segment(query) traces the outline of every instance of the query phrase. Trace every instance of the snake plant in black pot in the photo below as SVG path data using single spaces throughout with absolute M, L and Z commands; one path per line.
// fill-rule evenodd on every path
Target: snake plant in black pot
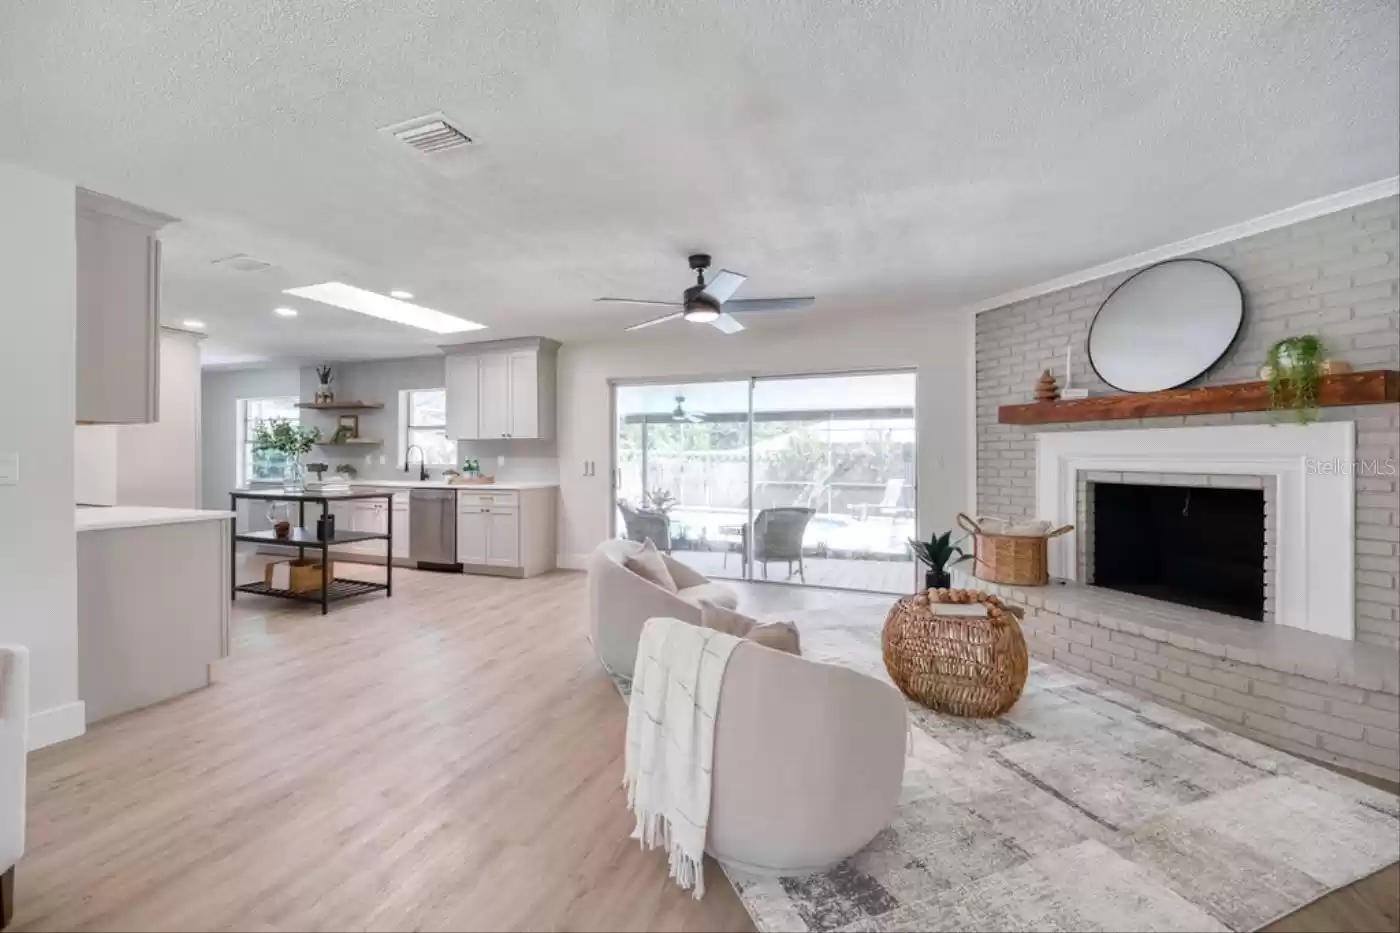
M 959 545 L 962 539 L 956 544 L 951 542 L 952 530 L 940 534 L 934 533 L 928 541 L 909 539 L 908 543 L 917 558 L 928 567 L 925 576 L 925 587 L 931 589 L 948 588 L 952 584 L 948 569 L 950 565 L 971 559 L 973 555 L 964 553 Z

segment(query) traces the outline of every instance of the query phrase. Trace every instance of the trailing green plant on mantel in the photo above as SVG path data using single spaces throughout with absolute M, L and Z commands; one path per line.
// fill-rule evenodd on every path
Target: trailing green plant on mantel
M 1285 338 L 1274 343 L 1267 351 L 1265 368 L 1271 408 L 1277 410 L 1292 408 L 1299 424 L 1306 424 L 1316 420 L 1318 411 L 1318 385 L 1322 364 L 1326 355 L 1326 348 L 1319 337 L 1311 334 Z

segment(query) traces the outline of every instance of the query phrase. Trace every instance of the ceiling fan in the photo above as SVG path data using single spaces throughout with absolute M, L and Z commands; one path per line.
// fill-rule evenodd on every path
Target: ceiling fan
M 676 399 L 677 404 L 671 415 L 672 421 L 676 422 L 699 423 L 703 421 L 705 417 L 705 413 L 692 410 L 688 412 L 685 408 L 685 397 L 677 394 Z
M 812 296 L 747 299 L 732 299 L 734 295 L 747 279 L 745 275 L 722 269 L 706 283 L 705 274 L 711 263 L 711 255 L 699 253 L 688 256 L 689 267 L 696 272 L 696 284 L 684 290 L 682 302 L 655 301 L 625 298 L 601 297 L 595 301 L 665 306 L 680 309 L 665 315 L 624 328 L 629 332 L 680 318 L 693 323 L 710 324 L 728 335 L 745 329 L 734 315 L 757 312 L 793 310 L 810 306 L 817 300 Z

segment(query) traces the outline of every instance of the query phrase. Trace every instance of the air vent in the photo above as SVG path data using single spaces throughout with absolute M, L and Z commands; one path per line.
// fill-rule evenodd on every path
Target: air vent
M 474 141 L 455 126 L 442 113 L 435 113 L 381 129 L 414 149 L 427 154 L 435 154 L 468 146 Z
M 245 254 L 239 253 L 213 260 L 210 264 L 240 272 L 257 272 L 270 268 L 272 263 L 260 260 Z

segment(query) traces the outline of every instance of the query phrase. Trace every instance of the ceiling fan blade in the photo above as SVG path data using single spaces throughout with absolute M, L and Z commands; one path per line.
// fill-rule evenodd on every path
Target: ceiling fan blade
M 746 280 L 747 276 L 727 270 L 720 270 L 703 289 L 702 294 L 708 296 L 717 304 L 724 304 L 733 296 Z
M 797 297 L 742 299 L 727 302 L 724 307 L 724 312 L 742 312 L 740 313 L 792 310 L 808 307 L 815 303 L 816 297 Z
M 638 304 L 673 307 L 682 307 L 681 303 L 673 302 L 610 297 L 594 298 L 594 302 L 604 302 Z
M 726 334 L 733 334 L 745 329 L 743 325 L 736 319 L 728 313 L 721 313 L 721 315 L 712 322 L 712 326 Z
M 669 321 L 681 318 L 684 313 L 679 311 L 656 318 L 623 328 L 626 331 L 634 331 Z

